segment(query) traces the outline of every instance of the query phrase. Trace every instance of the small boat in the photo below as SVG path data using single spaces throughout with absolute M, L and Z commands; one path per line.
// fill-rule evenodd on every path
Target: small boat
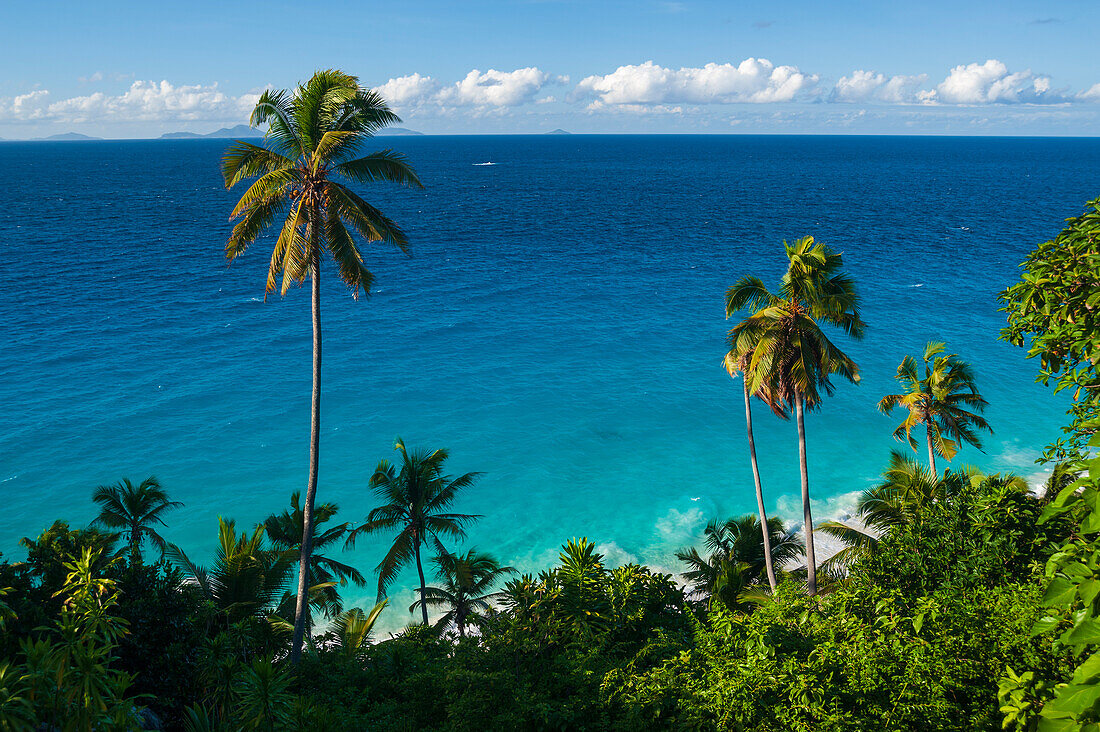
M 494 162 L 481 162 L 479 163 L 475 163 L 472 165 L 479 166 L 493 166 L 497 164 Z

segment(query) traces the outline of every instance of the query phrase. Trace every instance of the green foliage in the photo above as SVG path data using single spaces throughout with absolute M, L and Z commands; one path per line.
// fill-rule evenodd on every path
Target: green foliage
M 503 577 L 514 572 L 514 568 L 500 565 L 496 558 L 471 548 L 464 554 L 443 553 L 436 556 L 434 560 L 441 586 L 432 586 L 425 588 L 423 598 L 417 600 L 410 608 L 411 613 L 422 604 L 437 610 L 443 610 L 443 614 L 436 623 L 436 628 L 442 632 L 454 628 L 460 637 L 464 637 L 468 626 L 481 624 L 484 613 L 492 609 L 492 602 L 498 598 L 499 593 L 492 592 L 492 588 Z
M 329 552 L 346 542 L 351 532 L 351 525 L 346 522 L 325 528 L 321 526 L 333 520 L 338 511 L 338 506 L 332 502 L 314 506 L 312 527 L 313 536 L 306 583 L 310 591 L 310 609 L 319 611 L 327 618 L 334 618 L 343 610 L 339 588 L 349 583 L 362 587 L 367 581 L 359 570 L 334 558 Z M 283 552 L 287 561 L 292 562 L 298 559 L 305 530 L 304 511 L 300 505 L 300 492 L 294 491 L 291 497 L 291 508 L 279 514 L 271 514 L 263 523 L 264 531 L 274 548 Z M 281 604 L 288 622 L 292 621 L 291 613 L 296 604 L 296 595 L 288 592 Z M 306 623 L 307 631 L 313 627 L 312 612 Z
M 115 564 L 108 573 L 117 583 L 119 602 L 115 610 L 119 618 L 127 623 L 129 632 L 118 641 L 115 667 L 132 675 L 134 691 L 145 696 L 146 703 L 167 725 L 180 723 L 185 704 L 199 695 L 200 689 L 196 676 L 199 651 L 205 640 L 210 611 L 197 588 L 184 583 L 180 572 L 163 561 L 153 565 Z
M 100 551 L 85 547 L 80 556 L 64 563 L 68 573 L 59 594 L 63 602 L 57 622 L 49 635 L 39 640 L 24 639 L 21 644 L 21 663 L 16 666 L 0 665 L 0 728 L 21 729 L 29 720 L 63 732 L 97 729 L 110 730 L 138 729 L 137 707 L 130 691 L 132 676 L 114 667 L 116 648 L 127 631 L 127 623 L 114 614 L 120 599 L 116 581 L 98 576 L 102 558 Z
M 1055 647 L 1067 649 L 1074 659 L 1076 667 L 1069 676 L 1054 677 L 1028 672 L 1018 676 L 1012 670 L 1002 684 L 1007 719 L 1019 729 L 1060 730 L 1100 729 L 1100 457 L 1079 464 L 1087 473 L 1057 494 L 1039 520 L 1044 525 L 1069 516 L 1081 519 L 1078 531 L 1066 540 L 1050 558 L 1046 566 L 1047 585 L 1042 601 L 1048 612 L 1034 624 L 1035 634 L 1055 634 Z M 1094 450 L 1100 446 L 1100 436 L 1094 436 L 1089 444 Z
M 688 568 L 681 576 L 689 583 L 691 598 L 710 607 L 712 597 L 717 597 L 730 607 L 740 607 L 743 601 L 742 594 L 744 590 L 763 581 L 765 572 L 765 553 L 763 535 L 759 519 L 750 514 L 720 522 L 713 518 L 704 529 L 705 556 L 694 547 L 677 551 L 675 557 Z M 773 518 L 768 521 L 772 560 L 778 566 L 801 555 L 805 548 L 795 532 L 785 530 L 781 520 Z
M 1056 392 L 1071 391 L 1075 400 L 1070 412 L 1073 421 L 1063 429 L 1067 436 L 1049 447 L 1044 456 L 1047 460 L 1063 461 L 1083 456 L 1084 447 L 1100 422 L 1100 373 L 1096 368 L 1100 358 L 1100 198 L 1087 203 L 1085 213 L 1068 219 L 1066 227 L 1052 240 L 1039 245 L 1022 264 L 1025 270 L 1019 281 L 1000 294 L 1009 323 L 1000 336 L 1015 345 L 1028 347 L 1028 357 L 1038 357 L 1040 364 L 1038 381 L 1047 385 L 1053 378 Z

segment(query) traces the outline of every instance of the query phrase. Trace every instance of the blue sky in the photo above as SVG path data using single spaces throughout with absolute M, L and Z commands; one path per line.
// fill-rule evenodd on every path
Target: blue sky
M 182 129 L 203 132 L 244 121 L 255 95 L 266 86 L 287 87 L 322 67 L 340 67 L 383 91 L 411 128 L 431 133 L 541 132 L 560 127 L 576 132 L 767 132 L 1092 135 L 1100 133 L 1100 54 L 1086 29 L 1099 27 L 1100 4 L 1078 0 L 1059 2 L 708 2 L 701 0 L 536 0 L 505 2 L 418 2 L 216 3 L 199 1 L 186 3 L 112 2 L 6 3 L 0 62 L 0 137 L 18 139 L 72 130 L 107 137 L 145 137 Z

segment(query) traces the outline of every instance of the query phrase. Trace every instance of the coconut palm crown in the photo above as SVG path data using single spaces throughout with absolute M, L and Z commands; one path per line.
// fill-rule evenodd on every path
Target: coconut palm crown
M 149 539 L 152 544 L 162 551 L 167 544 L 154 528 L 156 524 L 165 525 L 164 514 L 183 505 L 179 502 L 169 500 L 167 491 L 163 489 L 155 477 L 151 476 L 136 486 L 127 478 L 113 485 L 98 487 L 93 494 L 93 501 L 100 506 L 100 511 L 93 523 L 112 529 L 120 529 L 125 533 L 130 552 L 130 564 L 141 564 L 141 547 L 145 539 Z
M 977 391 L 973 369 L 955 354 L 945 354 L 946 346 L 943 342 L 928 342 L 923 353 L 923 378 L 917 360 L 909 355 L 905 356 L 898 368 L 896 378 L 904 391 L 883 397 L 878 406 L 883 413 L 889 414 L 898 406 L 909 413 L 893 434 L 897 439 L 907 441 L 914 451 L 918 449 L 918 443 L 911 431 L 920 424 L 925 426 L 930 471 L 936 472 L 936 453 L 950 461 L 957 453 L 960 443 L 966 442 L 981 450 L 978 430 L 993 431 L 980 414 L 988 404 Z
M 416 601 L 410 608 L 410 613 L 422 605 L 444 609 L 444 613 L 437 623 L 437 627 L 442 630 L 454 628 L 461 637 L 465 637 L 468 625 L 478 623 L 501 593 L 492 591 L 493 586 L 503 577 L 516 571 L 513 567 L 503 566 L 491 555 L 471 549 L 463 554 L 445 553 L 437 555 L 434 560 L 440 585 L 427 587 L 423 598 Z
M 366 579 L 356 568 L 337 560 L 331 556 L 332 550 L 341 548 L 351 530 L 350 524 L 346 522 L 327 527 L 321 526 L 333 520 L 339 509 L 335 503 L 323 503 L 315 506 L 314 527 L 308 584 L 310 588 L 321 588 L 311 594 L 311 604 L 317 607 L 328 617 L 333 617 L 342 611 L 342 603 L 338 588 L 349 583 L 359 586 L 366 584 Z M 299 553 L 303 533 L 304 513 L 300 505 L 300 492 L 294 491 L 291 496 L 291 508 L 279 514 L 271 514 L 263 523 L 266 534 L 275 548 L 293 554 Z
M 231 262 L 268 230 L 277 229 L 266 280 L 265 296 L 278 289 L 284 296 L 291 285 L 311 281 L 313 344 L 313 377 L 309 476 L 305 493 L 303 538 L 301 544 L 291 660 L 296 663 L 300 656 L 308 613 L 307 602 L 313 518 L 319 459 L 321 345 L 320 276 L 322 261 L 333 263 L 338 276 L 356 296 L 369 295 L 373 277 L 364 262 L 357 240 L 389 244 L 406 251 L 406 233 L 349 186 L 383 181 L 421 188 L 421 182 L 403 155 L 389 150 L 363 154 L 364 145 L 381 128 L 400 121 L 377 93 L 359 86 L 358 78 L 339 71 L 319 71 L 292 93 L 283 90 L 263 92 L 252 113 L 249 124 L 256 127 L 268 126 L 262 145 L 236 140 L 223 156 L 222 171 L 227 189 L 254 178 L 229 216 L 236 223 L 224 249 Z
M 855 383 L 860 380 L 859 367 L 829 339 L 822 326 L 835 326 L 854 339 L 863 338 L 865 327 L 859 313 L 859 298 L 851 278 L 841 271 L 842 255 L 806 236 L 785 247 L 790 264 L 775 294 L 758 277 L 746 276 L 729 288 L 726 295 L 726 313 L 728 318 L 747 308 L 751 314 L 730 331 L 730 350 L 740 354 L 752 353 L 743 370 L 751 393 L 771 396 L 764 399 L 780 417 L 800 401 L 811 412 L 833 391 L 831 376 L 838 375 Z
M 801 555 L 804 549 L 802 542 L 795 533 L 785 529 L 780 518 L 768 519 L 767 549 L 764 542 L 765 535 L 759 520 L 756 516 L 748 514 L 721 522 L 717 519 L 710 520 L 704 530 L 704 544 L 707 554 L 703 554 L 695 547 L 678 550 L 674 555 L 688 567 L 681 575 L 688 583 L 691 595 L 698 599 L 709 599 L 717 592 L 723 573 L 727 567 L 734 566 L 741 575 L 745 586 L 761 582 L 765 577 L 769 549 L 772 562 L 781 565 Z

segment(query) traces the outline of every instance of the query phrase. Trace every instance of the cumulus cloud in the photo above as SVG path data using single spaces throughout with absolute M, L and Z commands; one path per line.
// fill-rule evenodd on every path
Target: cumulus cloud
M 888 77 L 883 74 L 862 70 L 856 70 L 851 75 L 843 77 L 835 84 L 829 101 L 860 103 L 874 101 L 888 103 L 908 103 L 922 100 L 929 93 L 920 89 L 927 80 L 926 74 L 912 76 L 900 75 Z
M 391 107 L 406 107 L 418 105 L 432 97 L 438 92 L 440 85 L 436 80 L 429 76 L 423 76 L 417 73 L 411 75 L 394 78 L 381 85 L 374 88 L 386 101 Z
M 565 80 L 563 77 L 554 77 L 534 66 L 510 71 L 501 71 L 490 69 L 484 72 L 476 69 L 472 70 L 461 80 L 453 84 L 444 84 L 429 76 L 423 76 L 418 73 L 392 79 L 375 88 L 391 106 L 399 109 L 422 108 L 429 106 L 450 107 L 515 107 L 535 101 L 535 97 L 549 82 Z
M 1046 76 L 1033 74 L 1030 70 L 1010 73 L 1006 65 L 999 60 L 990 59 L 981 64 L 973 63 L 954 67 L 943 81 L 936 87 L 934 95 L 930 95 L 928 100 L 940 103 L 972 105 L 979 104 L 1045 103 L 1058 103 L 1066 101 L 1064 94 L 1051 88 L 1051 79 Z
M 37 121 L 85 122 L 98 120 L 117 121 L 203 120 L 218 120 L 240 118 L 247 115 L 260 95 L 254 93 L 232 96 L 220 91 L 217 86 L 189 85 L 176 86 L 167 81 L 135 81 L 124 93 L 115 95 L 100 92 L 53 101 L 48 90 L 38 90 L 6 100 L 0 99 L 0 120 L 20 122 Z
M 786 102 L 812 91 L 819 79 L 818 75 L 805 74 L 794 66 L 776 66 L 766 59 L 747 58 L 738 65 L 710 63 L 700 68 L 669 69 L 648 61 L 640 65 L 621 66 L 610 74 L 585 77 L 576 87 L 575 95 L 581 98 L 594 98 L 603 105 L 716 104 Z
M 469 72 L 466 77 L 452 86 L 440 91 L 440 102 L 461 106 L 491 106 L 506 107 L 517 106 L 532 101 L 536 95 L 552 77 L 534 66 L 507 72 L 490 69 L 483 73 L 476 69 Z

